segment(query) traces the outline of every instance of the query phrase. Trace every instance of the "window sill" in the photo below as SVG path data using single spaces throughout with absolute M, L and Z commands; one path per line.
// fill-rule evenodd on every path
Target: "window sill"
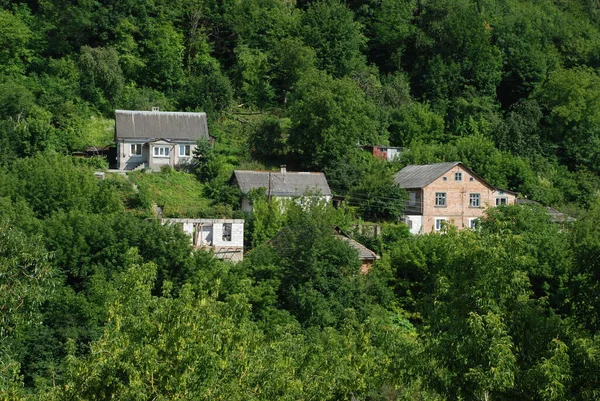
M 441 206 L 436 205 L 436 206 L 433 207 L 437 208 L 447 208 L 447 206 Z
M 152 157 L 157 158 L 161 158 L 166 159 L 171 157 L 169 156 L 159 156 L 155 155 Z

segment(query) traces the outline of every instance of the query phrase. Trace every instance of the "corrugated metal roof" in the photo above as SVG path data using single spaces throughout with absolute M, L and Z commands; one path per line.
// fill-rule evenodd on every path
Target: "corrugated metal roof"
M 449 162 L 445 163 L 441 163 L 422 165 L 408 165 L 395 174 L 395 182 L 402 187 L 410 189 L 413 188 L 423 188 L 441 176 L 452 168 L 460 164 L 460 162 Z
M 308 192 L 314 192 L 326 196 L 331 196 L 332 194 L 324 174 L 319 172 L 270 172 L 266 171 L 234 170 L 234 176 L 243 194 L 247 194 L 249 190 L 262 187 L 266 189 L 271 188 L 271 195 L 278 196 L 300 196 L 304 195 Z M 269 174 L 271 183 L 269 184 Z
M 180 140 L 195 141 L 200 138 L 209 138 L 207 123 L 206 113 L 168 112 L 116 110 L 115 113 L 115 139 L 157 139 L 162 138 L 174 140 Z

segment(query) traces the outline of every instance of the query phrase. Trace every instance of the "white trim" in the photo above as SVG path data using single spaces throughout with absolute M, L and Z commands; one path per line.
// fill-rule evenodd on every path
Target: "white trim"
M 447 218 L 445 217 L 435 217 L 434 220 L 434 229 L 435 231 L 439 231 L 441 230 L 443 225 L 442 222 L 447 221 Z

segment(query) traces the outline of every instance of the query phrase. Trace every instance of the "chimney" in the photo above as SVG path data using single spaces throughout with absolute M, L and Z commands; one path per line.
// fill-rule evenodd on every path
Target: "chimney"
M 284 184 L 285 184 L 286 172 L 286 165 L 280 165 L 280 172 L 282 175 L 282 179 Z

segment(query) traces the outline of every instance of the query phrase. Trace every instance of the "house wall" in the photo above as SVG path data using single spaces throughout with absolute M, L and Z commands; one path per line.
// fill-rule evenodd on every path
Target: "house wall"
M 234 261 L 239 261 L 243 260 L 244 233 L 244 220 L 238 219 L 187 219 L 167 218 L 162 220 L 163 224 L 172 224 L 179 225 L 184 232 L 189 235 L 191 244 L 197 249 L 204 249 L 212 251 L 217 258 Z M 227 240 L 223 238 L 224 224 L 231 224 L 231 240 Z
M 505 203 L 506 201 L 506 205 L 511 205 L 516 204 L 516 194 L 510 191 L 496 190 L 498 191 L 494 191 L 493 196 L 494 200 L 493 198 L 494 204 L 493 202 L 492 206 L 499 206 Z M 502 198 L 503 202 L 499 202 Z
M 424 233 L 435 231 L 435 227 L 436 219 L 443 218 L 460 229 L 468 227 L 470 219 L 483 217 L 486 207 L 495 207 L 495 191 L 491 188 L 483 183 L 480 179 L 469 174 L 462 166 L 458 165 L 428 185 L 423 190 L 423 219 L 422 224 Z M 436 192 L 442 192 L 446 193 L 446 206 L 435 206 Z M 470 207 L 470 193 L 476 193 L 480 194 L 480 207 Z M 455 173 L 462 172 L 462 180 L 459 181 L 455 180 Z
M 273 196 L 273 200 L 279 204 L 279 207 L 282 213 L 286 210 L 286 203 L 290 201 L 294 201 L 298 204 L 304 206 L 308 206 L 313 202 L 315 197 L 305 196 L 307 197 L 301 197 Z M 253 208 L 248 198 L 245 194 L 241 200 L 241 210 L 245 212 L 252 212 Z M 327 203 L 331 201 L 331 196 L 319 196 L 319 202 L 323 202 Z
M 161 141 L 155 142 L 147 142 L 147 140 L 141 139 L 139 140 L 122 140 L 117 143 L 117 168 L 120 170 L 132 170 L 141 165 L 145 164 L 154 170 L 159 170 L 161 166 L 166 165 L 177 166 L 175 165 L 190 163 L 193 159 L 193 153 L 196 147 L 195 143 L 190 141 L 172 142 Z M 153 154 L 153 148 L 156 146 L 166 146 L 172 148 L 169 157 L 155 157 Z M 131 155 L 131 144 L 142 144 L 142 155 Z M 180 155 L 179 145 L 190 145 L 190 156 Z
M 423 216 L 421 215 L 407 215 L 403 218 L 405 218 L 405 222 L 409 227 L 411 234 L 419 234 L 423 233 Z
M 138 166 L 144 163 L 148 163 L 148 145 L 142 140 L 135 141 L 135 140 L 128 141 L 124 140 L 117 143 L 117 168 L 120 170 L 132 170 Z M 142 155 L 131 155 L 131 144 L 142 144 Z

